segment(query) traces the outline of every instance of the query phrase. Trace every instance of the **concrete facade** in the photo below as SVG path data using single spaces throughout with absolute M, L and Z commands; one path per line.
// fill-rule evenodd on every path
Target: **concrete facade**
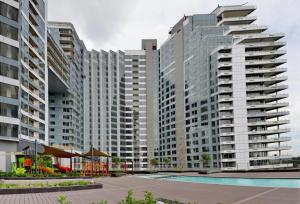
M 285 135 L 289 130 L 284 126 L 289 122 L 283 117 L 289 113 L 284 108 L 289 104 L 281 101 L 287 98 L 287 94 L 281 92 L 287 88 L 282 82 L 288 79 L 284 75 L 286 68 L 280 67 L 287 61 L 281 58 L 285 53 L 281 48 L 285 43 L 279 40 L 285 35 L 281 34 L 271 34 L 266 31 L 268 27 L 252 24 L 257 18 L 250 15 L 256 8 L 252 6 L 220 6 L 210 14 L 200 14 L 184 17 L 171 29 L 169 38 L 160 48 L 160 109 L 160 158 L 162 167 L 164 157 L 171 158 L 173 168 L 186 169 L 204 169 L 201 155 L 207 153 L 211 156 L 210 168 L 226 170 L 245 170 L 267 168 L 288 167 L 292 165 L 282 162 L 288 157 L 287 152 L 290 148 L 282 143 L 291 139 Z
M 49 90 L 50 95 L 49 106 L 50 110 L 49 115 L 50 120 L 49 125 L 49 136 L 50 134 L 49 144 L 59 146 L 70 150 L 83 151 L 84 147 L 84 134 L 83 136 L 84 122 L 83 103 L 84 97 L 83 92 L 84 70 L 84 53 L 87 51 L 83 43 L 78 36 L 74 27 L 71 23 L 59 22 L 49 22 L 48 28 L 53 39 L 53 44 L 56 43 L 58 58 L 53 60 L 59 62 L 59 58 L 65 58 L 63 64 L 59 66 L 65 71 L 60 73 L 61 77 L 60 82 L 62 85 Z M 54 81 L 50 83 L 57 83 Z M 57 69 L 56 72 L 60 72 Z
M 4 0 L 0 1 L 1 7 L 0 21 L 1 31 L 0 35 L 1 51 L 0 64 L 1 62 L 0 81 L 0 104 L 1 108 L 0 121 L 0 142 L 1 146 L 0 150 L 3 154 L 0 156 L 2 160 L 10 160 L 12 152 L 17 152 L 17 142 L 24 140 L 32 141 L 36 140 L 40 143 L 47 144 L 48 138 L 48 79 L 48 73 L 46 56 L 47 56 L 46 36 L 47 22 L 47 2 L 43 0 L 29 1 L 20 1 Z M 0 169 L 5 171 L 10 170 L 10 165 L 0 162 Z
M 126 161 L 130 169 L 133 161 L 133 168 L 142 170 L 148 168 L 150 159 L 154 158 L 158 146 L 157 105 L 157 97 L 158 61 L 158 53 L 156 40 L 142 40 L 142 50 L 108 51 L 90 51 L 88 55 L 88 67 L 85 71 L 86 80 L 84 84 L 85 101 L 84 105 L 85 119 L 85 146 L 86 150 L 92 147 L 108 152 L 113 156 L 119 156 L 122 161 Z

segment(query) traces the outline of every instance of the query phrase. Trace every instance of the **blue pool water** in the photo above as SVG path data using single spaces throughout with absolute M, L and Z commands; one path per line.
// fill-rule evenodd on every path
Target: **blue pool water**
M 220 178 L 212 177 L 180 176 L 164 176 L 158 177 L 157 175 L 157 179 L 164 180 L 172 181 L 185 182 L 196 183 L 213 184 L 228 185 L 241 186 L 262 187 L 269 187 L 288 188 L 300 188 L 300 178 L 298 179 L 258 179 L 236 178 Z

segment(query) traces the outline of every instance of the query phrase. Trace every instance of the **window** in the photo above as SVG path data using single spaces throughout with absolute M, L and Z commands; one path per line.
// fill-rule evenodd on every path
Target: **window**
M 11 98 L 17 99 L 18 97 L 18 87 L 15 86 L 2 83 L 0 83 L 0 96 Z
M 0 62 L 0 75 L 14 79 L 18 79 L 18 68 L 14 66 L 10 65 Z
M 18 29 L 7 24 L 0 22 L 0 35 L 10 38 L 14 40 L 18 40 Z
M 15 21 L 18 21 L 18 9 L 15 8 L 3 2 L 0 2 L 0 15 L 1 15 Z
M 9 117 L 18 118 L 18 106 L 2 103 L 0 103 L 0 115 L 3 116 Z
M 0 56 L 2 56 L 10 59 L 17 60 L 18 60 L 18 48 L 8 45 L 4 43 L 0 42 Z
M 12 137 L 17 138 L 18 136 L 18 125 L 9 124 L 5 123 L 0 123 L 0 136 L 5 137 Z

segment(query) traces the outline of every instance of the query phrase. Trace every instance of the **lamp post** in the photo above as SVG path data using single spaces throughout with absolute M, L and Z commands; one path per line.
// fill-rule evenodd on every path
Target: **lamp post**
M 94 157 L 93 152 L 93 142 L 92 144 L 92 150 L 91 154 L 92 152 L 91 157 L 92 161 L 92 165 L 91 165 L 92 167 L 91 172 L 92 170 L 91 174 L 93 178 L 93 176 L 94 162 L 94 160 L 93 155 Z
M 35 139 L 35 144 L 34 157 L 34 161 L 35 169 L 35 173 L 37 173 L 37 139 Z
M 131 160 L 132 166 L 132 176 L 134 173 L 134 162 L 135 161 Z

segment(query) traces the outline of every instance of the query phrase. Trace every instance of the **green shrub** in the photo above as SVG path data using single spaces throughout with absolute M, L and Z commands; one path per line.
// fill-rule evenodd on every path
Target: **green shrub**
M 92 184 L 92 182 L 86 181 L 65 181 L 67 182 L 53 183 L 41 183 L 43 182 L 37 183 L 23 184 L 8 184 L 0 183 L 0 187 L 1 189 L 10 188 L 33 188 L 50 187 L 62 187 L 75 186 L 79 185 L 83 186 Z
M 98 204 L 107 204 L 109 203 L 105 200 L 103 200 L 97 203 Z
M 80 172 L 74 171 L 70 171 L 72 172 L 68 172 L 64 175 L 71 177 L 79 177 L 80 176 Z
M 19 177 L 20 176 L 21 177 L 26 175 L 26 169 L 24 168 L 17 168 L 15 173 L 17 177 L 18 176 Z
M 128 194 L 126 198 L 120 202 L 118 203 L 121 204 L 156 204 L 156 201 L 151 192 L 147 192 L 147 190 L 144 195 L 144 199 L 142 200 L 136 200 L 133 196 L 133 191 L 131 190 L 127 192 L 129 193 Z
M 58 200 L 57 200 L 59 204 L 71 204 L 71 202 L 67 200 L 65 196 L 61 195 L 62 196 L 59 196 Z

